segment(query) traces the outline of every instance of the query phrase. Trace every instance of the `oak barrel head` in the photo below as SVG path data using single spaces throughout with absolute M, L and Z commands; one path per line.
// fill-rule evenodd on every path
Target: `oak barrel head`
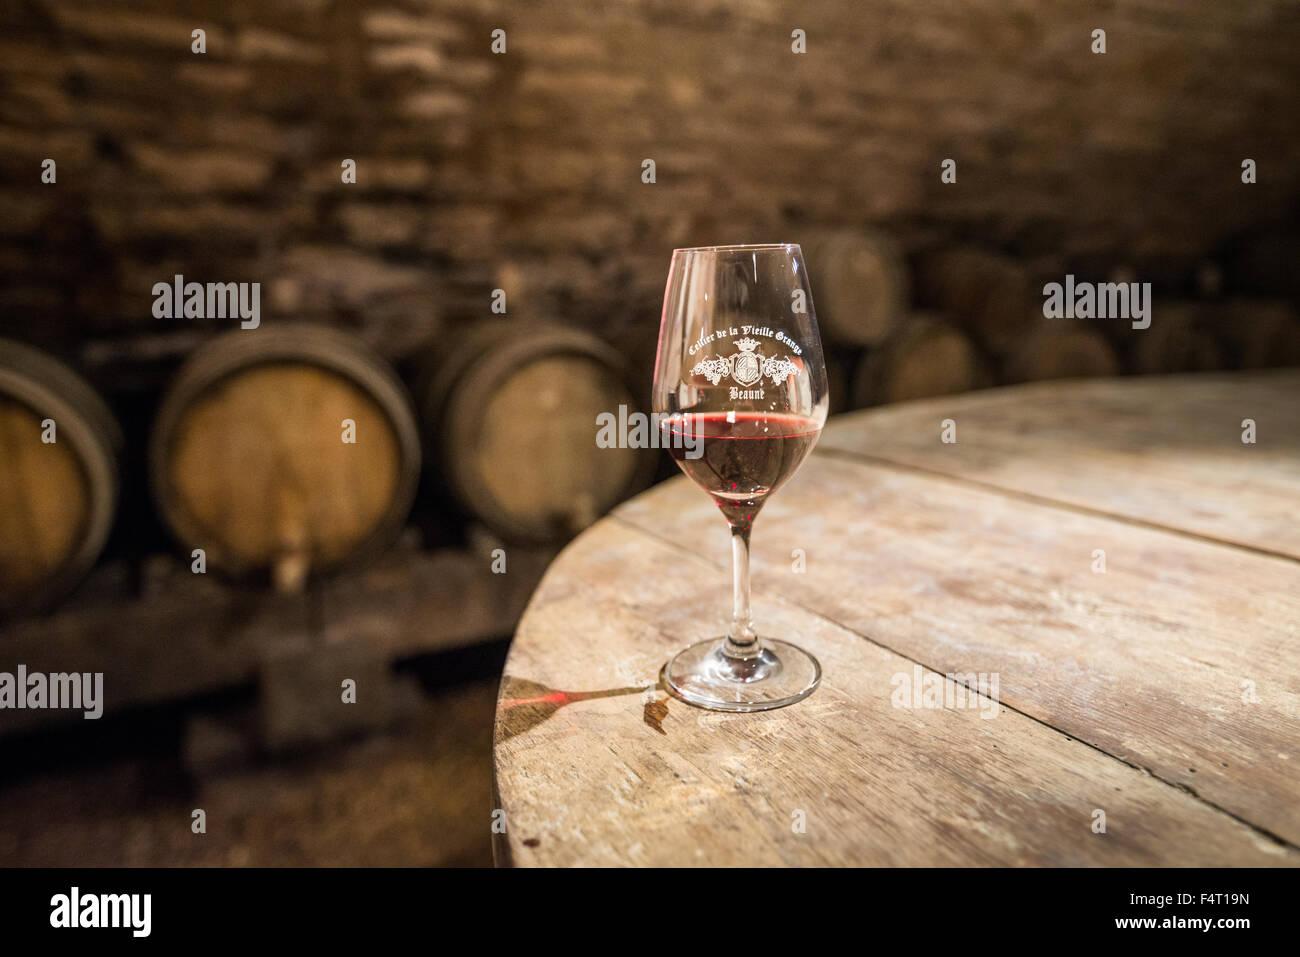
M 1119 363 L 1114 349 L 1104 335 L 1092 328 L 1076 326 L 1062 326 L 1059 321 L 1043 320 L 1026 335 L 1019 346 L 1007 357 L 1005 372 L 1007 380 L 1012 383 L 1055 379 L 1111 377 L 1119 373 Z
M 918 256 L 916 264 L 916 294 L 919 305 L 941 312 L 976 340 L 977 344 L 992 354 L 1004 355 L 1015 350 L 1041 310 L 1041 302 L 1036 295 L 1028 271 L 1023 264 L 1013 259 L 976 247 L 949 247 Z
M 859 229 L 845 229 L 826 232 L 814 232 L 801 243 L 820 329 L 830 343 L 852 346 L 878 345 L 888 339 L 903 317 L 910 294 L 909 276 L 905 259 L 897 243 L 885 233 Z
M 917 313 L 908 316 L 896 334 L 881 348 L 867 351 L 859 363 L 852 380 L 854 407 L 861 407 L 965 392 L 990 386 L 994 380 L 983 355 L 967 335 L 939 315 Z
M 53 357 L 17 342 L 0 339 L 0 615 L 45 610 L 75 586 L 100 554 L 112 527 L 119 494 L 118 456 L 122 443 L 120 431 L 109 409 L 83 378 Z
M 467 326 L 457 343 L 435 361 L 436 369 L 420 388 L 427 436 L 439 459 L 445 485 L 465 509 L 507 542 L 546 543 L 568 539 L 649 480 L 655 457 L 645 448 L 600 448 L 597 443 L 597 415 L 638 412 L 619 354 L 594 335 L 551 323 L 494 321 Z
M 155 421 L 150 448 L 150 474 L 154 495 L 165 521 L 187 552 L 202 547 L 208 563 L 232 577 L 272 578 L 282 589 L 298 589 L 309 574 L 326 573 L 379 552 L 398 534 L 412 503 L 418 481 L 420 454 L 418 431 L 406 391 L 389 367 L 356 338 L 326 327 L 294 324 L 249 331 L 237 330 L 210 342 L 192 355 L 172 384 Z
M 1120 329 L 1121 340 L 1129 346 L 1127 360 L 1129 370 L 1138 374 L 1154 374 L 1216 370 L 1223 366 L 1222 351 L 1212 334 L 1215 307 L 1200 301 L 1160 302 L 1153 310 L 1152 322 L 1146 329 L 1132 329 L 1126 322 Z

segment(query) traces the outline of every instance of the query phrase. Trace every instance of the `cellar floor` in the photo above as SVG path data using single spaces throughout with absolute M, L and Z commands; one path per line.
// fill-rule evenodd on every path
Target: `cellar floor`
M 119 719 L 112 727 L 67 731 L 0 745 L 4 775 L 0 780 L 0 865 L 83 866 L 490 866 L 491 776 L 490 746 L 497 680 L 483 664 L 497 653 L 483 649 L 469 678 L 423 687 L 392 731 L 279 760 L 249 759 L 220 771 L 192 772 L 184 759 L 185 726 L 194 718 L 195 707 Z M 191 832 L 192 813 L 198 807 L 206 812 L 206 834 Z

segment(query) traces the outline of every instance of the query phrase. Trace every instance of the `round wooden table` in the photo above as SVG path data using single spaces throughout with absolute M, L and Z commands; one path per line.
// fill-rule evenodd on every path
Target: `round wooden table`
M 725 523 L 707 495 L 683 479 L 665 482 L 617 509 L 574 541 L 551 566 L 518 627 L 503 678 L 494 733 L 500 862 L 518 865 L 1300 865 L 1300 369 L 1274 372 L 1043 383 L 904 404 L 831 419 L 813 456 L 760 514 L 753 538 L 754 614 L 761 633 L 795 640 L 821 659 L 822 686 L 803 703 L 761 714 L 712 713 L 687 706 L 657 687 L 659 668 L 676 649 L 721 632 L 729 614 L 729 542 Z

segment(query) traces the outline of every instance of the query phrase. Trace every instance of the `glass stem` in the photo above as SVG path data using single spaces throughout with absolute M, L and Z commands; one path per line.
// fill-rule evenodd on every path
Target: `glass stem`
M 733 610 L 731 626 L 723 647 L 723 653 L 733 658 L 750 658 L 759 654 L 761 650 L 751 617 L 749 555 L 751 525 L 747 522 L 742 525 L 732 525 L 733 577 Z

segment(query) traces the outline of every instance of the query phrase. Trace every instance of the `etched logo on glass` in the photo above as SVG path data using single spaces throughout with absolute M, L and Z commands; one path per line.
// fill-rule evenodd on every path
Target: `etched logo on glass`
M 790 376 L 798 373 L 798 366 L 787 356 L 766 356 L 758 350 L 760 345 L 757 340 L 747 337 L 736 342 L 739 351 L 729 356 L 717 356 L 700 360 L 692 370 L 692 375 L 703 375 L 713 385 L 718 385 L 723 378 L 729 377 L 742 387 L 752 386 L 765 377 L 770 379 L 774 386 L 779 385 Z

